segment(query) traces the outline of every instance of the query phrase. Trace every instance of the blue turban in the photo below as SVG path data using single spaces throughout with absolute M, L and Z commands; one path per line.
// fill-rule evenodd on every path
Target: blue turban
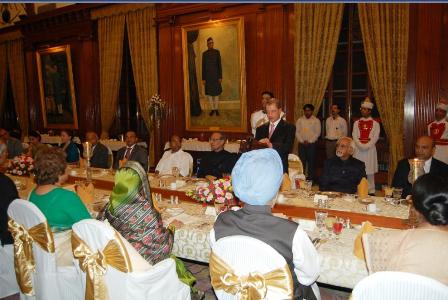
M 272 149 L 262 149 L 248 152 L 243 154 L 234 167 L 232 173 L 232 184 L 235 195 L 242 201 L 251 205 L 266 205 L 266 203 L 274 198 L 278 192 L 282 182 L 283 176 L 283 168 L 281 159 L 277 152 Z

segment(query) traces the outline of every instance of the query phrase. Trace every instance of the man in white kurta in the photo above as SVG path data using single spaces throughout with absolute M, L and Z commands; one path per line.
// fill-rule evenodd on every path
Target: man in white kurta
M 436 106 L 435 116 L 435 120 L 428 124 L 428 135 L 434 139 L 435 145 L 435 150 L 434 157 L 448 165 L 448 122 L 446 118 L 447 116 L 448 104 L 441 102 Z
M 327 159 L 334 158 L 336 155 L 336 144 L 338 140 L 342 137 L 347 136 L 347 124 L 346 120 L 339 115 L 340 109 L 337 104 L 333 104 L 331 108 L 331 116 L 327 118 L 325 123 L 326 127 L 326 131 L 325 142 Z
M 255 136 L 256 131 L 257 127 L 261 126 L 269 121 L 266 111 L 266 105 L 267 101 L 274 97 L 273 93 L 272 93 L 268 91 L 264 91 L 262 94 L 262 109 L 254 112 L 251 115 L 250 122 L 253 136 Z M 285 120 L 286 121 L 285 113 L 282 110 L 281 114 L 281 118 Z
M 181 149 L 181 140 L 179 136 L 173 135 L 170 140 L 170 145 L 171 149 L 166 150 L 156 167 L 156 174 L 165 175 L 173 173 L 173 168 L 176 167 L 179 169 L 179 173 L 184 177 L 189 175 L 193 165 L 193 158 L 189 153 L 185 152 Z
M 320 120 L 313 115 L 314 107 L 312 104 L 305 104 L 303 107 L 304 115 L 296 120 L 296 138 L 299 144 L 298 149 L 300 159 L 302 162 L 304 170 L 306 170 L 307 178 L 310 180 L 315 180 L 315 159 L 317 151 L 317 141 L 321 133 L 321 125 Z
M 378 166 L 376 144 L 379 138 L 380 130 L 380 124 L 371 117 L 371 112 L 374 104 L 367 98 L 361 105 L 361 113 L 362 117 L 354 123 L 353 127 L 352 136 L 356 146 L 356 149 L 353 157 L 362 161 L 365 163 L 367 178 L 369 185 L 369 194 L 375 194 L 375 186 L 374 175 L 378 170 Z

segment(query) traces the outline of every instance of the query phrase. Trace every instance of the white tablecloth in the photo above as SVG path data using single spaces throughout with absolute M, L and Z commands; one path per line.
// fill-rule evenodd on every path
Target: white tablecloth
M 194 140 L 196 139 L 183 139 L 182 142 L 182 149 L 186 151 L 211 151 L 210 144 L 209 142 Z M 232 153 L 237 153 L 239 152 L 240 144 L 237 142 L 228 142 L 224 145 L 224 149 Z M 170 148 L 169 142 L 167 142 L 164 149 L 166 149 Z
M 320 259 L 320 275 L 317 282 L 348 288 L 352 288 L 362 279 L 368 275 L 368 273 L 365 262 L 359 259 L 353 255 L 354 240 L 359 230 L 355 229 L 344 229 L 338 241 L 331 239 L 317 247 Z M 209 238 L 208 233 L 212 229 L 215 217 L 204 215 L 205 208 L 197 204 L 184 202 L 177 205 L 168 203 L 168 201 L 164 201 L 158 204 L 165 209 L 162 214 L 163 220 L 173 219 L 173 215 L 167 212 L 169 208 L 177 207 L 182 208 L 184 214 L 195 217 L 195 222 L 183 225 L 175 231 L 173 254 L 179 257 L 196 261 L 208 263 L 210 253 Z M 312 237 L 317 236 L 317 232 L 311 232 L 308 234 Z

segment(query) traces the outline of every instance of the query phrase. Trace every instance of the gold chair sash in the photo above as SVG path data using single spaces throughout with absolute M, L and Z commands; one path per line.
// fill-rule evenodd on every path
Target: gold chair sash
M 232 268 L 225 263 L 225 262 L 212 252 L 210 256 L 209 264 L 211 279 L 211 283 L 214 289 L 218 290 L 222 290 L 233 295 L 239 295 L 239 299 L 245 300 L 264 299 L 266 296 L 268 290 L 275 291 L 284 295 L 285 299 L 292 299 L 293 295 L 293 283 L 290 271 L 287 265 L 264 274 L 258 273 L 260 272 L 249 273 L 249 275 L 241 276 L 236 275 Z
M 114 239 L 110 240 L 102 251 L 93 252 L 88 245 L 73 232 L 72 233 L 72 246 L 74 258 L 78 259 L 81 270 L 87 274 L 85 300 L 103 300 L 108 298 L 107 293 L 107 289 L 103 277 L 107 270 L 107 266 L 110 266 L 124 273 L 132 272 L 131 263 L 127 252 L 118 234 L 116 234 Z
M 14 263 L 16 276 L 18 284 L 22 293 L 29 296 L 34 295 L 31 273 L 35 271 L 35 262 L 32 247 L 33 242 L 35 242 L 44 250 L 50 253 L 54 253 L 55 249 L 53 237 L 51 230 L 50 230 L 47 222 L 44 222 L 32 227 L 28 230 L 21 225 L 10 218 L 8 222 L 8 228 L 14 240 Z

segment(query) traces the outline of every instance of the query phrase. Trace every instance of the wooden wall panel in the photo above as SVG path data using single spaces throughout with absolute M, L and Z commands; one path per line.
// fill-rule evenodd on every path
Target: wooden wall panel
M 181 27 L 214 19 L 221 19 L 244 16 L 246 67 L 247 119 L 247 133 L 229 133 L 230 138 L 248 137 L 250 130 L 249 119 L 252 112 L 260 107 L 261 91 L 270 90 L 283 101 L 283 106 L 288 118 L 292 118 L 293 114 L 294 91 L 293 74 L 293 46 L 290 25 L 293 12 L 292 5 L 274 4 L 270 5 L 258 4 L 202 4 L 182 5 L 162 4 L 157 6 L 157 14 L 159 41 L 159 88 L 162 98 L 166 100 L 169 106 L 167 118 L 161 131 L 161 141 L 166 141 L 172 133 L 177 133 L 183 136 L 207 138 L 209 133 L 189 132 L 185 130 L 185 120 L 182 55 Z M 161 149 L 163 142 L 157 146 Z
M 427 124 L 433 120 L 435 108 L 441 96 L 445 94 L 447 97 L 448 85 L 448 50 L 448 4 L 411 4 L 408 70 L 407 89 L 405 104 L 405 118 L 404 122 L 405 154 L 409 156 L 413 155 L 413 147 L 415 139 L 421 135 L 427 134 Z

